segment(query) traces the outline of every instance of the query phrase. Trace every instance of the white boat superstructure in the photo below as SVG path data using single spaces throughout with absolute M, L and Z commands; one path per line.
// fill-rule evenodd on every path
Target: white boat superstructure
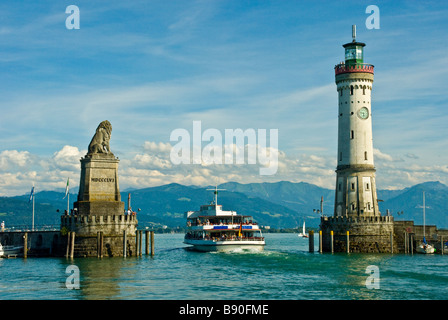
M 5 257 L 16 256 L 22 252 L 23 250 L 23 246 L 11 246 L 13 245 L 3 246 L 0 242 L 0 257 Z
M 264 249 L 265 241 L 260 228 L 256 222 L 249 216 L 240 215 L 235 211 L 228 211 L 222 210 L 222 205 L 217 204 L 217 197 L 218 189 L 215 187 L 215 201 L 207 205 L 201 205 L 200 211 L 188 211 L 186 214 L 187 222 L 184 243 L 192 245 L 194 249 L 201 251 L 229 251 L 245 249 L 260 251 Z

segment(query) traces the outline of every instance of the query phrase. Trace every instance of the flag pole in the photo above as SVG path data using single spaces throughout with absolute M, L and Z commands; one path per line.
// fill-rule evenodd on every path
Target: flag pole
M 64 198 L 67 197 L 67 215 L 71 214 L 70 213 L 69 195 L 69 178 L 67 178 L 67 180 L 65 194 Z

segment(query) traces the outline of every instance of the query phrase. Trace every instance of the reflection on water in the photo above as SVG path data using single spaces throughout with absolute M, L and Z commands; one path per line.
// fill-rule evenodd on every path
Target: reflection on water
M 136 261 L 131 261 L 134 259 L 108 259 L 86 258 L 84 259 L 76 259 L 73 263 L 81 270 L 80 279 L 82 284 L 79 293 L 81 299 L 114 299 L 120 296 L 120 281 L 132 281 L 135 277 L 137 270 L 135 267 Z
M 0 299 L 167 299 L 171 300 L 242 299 L 253 300 L 273 299 L 291 300 L 302 299 L 444 299 L 448 296 L 448 256 L 433 255 L 373 254 L 321 254 L 308 252 L 308 242 L 292 234 L 267 234 L 265 251 L 259 252 L 244 251 L 212 253 L 206 253 L 189 250 L 182 242 L 183 235 L 156 235 L 156 256 L 101 258 L 80 258 L 72 260 L 61 258 L 0 259 Z M 70 290 L 64 285 L 68 276 L 65 272 L 67 267 L 72 264 L 78 266 L 80 273 L 80 290 Z M 365 271 L 370 266 L 376 266 L 379 271 L 379 289 L 366 288 L 366 281 L 370 274 Z

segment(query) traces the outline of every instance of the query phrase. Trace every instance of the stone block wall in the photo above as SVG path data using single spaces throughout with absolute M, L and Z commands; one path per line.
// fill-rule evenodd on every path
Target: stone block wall
M 74 257 L 98 257 L 100 251 L 103 257 L 118 257 L 123 256 L 123 236 L 111 236 L 113 235 L 103 236 L 103 245 L 101 250 L 99 250 L 99 242 L 98 236 L 82 236 L 75 234 L 74 253 Z M 135 236 L 127 236 L 126 247 L 126 256 L 136 256 L 136 243 Z M 68 241 L 68 233 L 65 237 L 65 245 L 60 248 L 64 250 L 59 251 L 59 255 L 62 256 L 66 254 Z
M 61 235 L 60 231 L 7 231 L 3 232 L 0 232 L 0 243 L 4 246 L 24 246 L 24 238 L 25 232 L 27 235 L 27 243 L 28 251 L 27 255 L 31 257 L 34 256 L 54 256 L 58 254 L 59 247 L 64 244 L 64 239 Z M 23 255 L 23 252 L 19 253 Z
M 98 231 L 102 232 L 106 236 L 112 235 L 121 236 L 125 229 L 128 236 L 135 236 L 138 221 L 135 215 L 63 215 L 61 218 L 61 230 L 65 229 L 68 231 L 75 231 L 77 235 L 90 236 L 96 236 Z
M 74 257 L 98 257 L 98 239 L 100 232 L 103 238 L 102 256 L 106 256 L 110 257 L 117 256 L 123 256 L 123 244 L 124 238 L 123 234 L 126 230 L 127 248 L 126 252 L 127 256 L 134 255 L 136 246 L 135 239 L 138 221 L 135 215 L 63 215 L 61 218 L 61 232 L 64 236 L 65 246 L 63 244 L 61 253 L 66 255 L 66 247 L 69 242 L 68 237 L 68 232 L 75 232 L 74 253 Z
M 394 238 L 393 217 L 389 216 L 378 216 L 374 217 L 349 218 L 343 217 L 322 217 L 320 226 L 322 233 L 322 248 L 324 252 L 331 252 L 331 231 L 333 231 L 333 252 L 347 252 L 347 230 L 349 233 L 349 251 L 363 253 L 384 253 L 397 252 L 398 248 Z M 391 240 L 391 233 L 392 235 L 392 243 Z

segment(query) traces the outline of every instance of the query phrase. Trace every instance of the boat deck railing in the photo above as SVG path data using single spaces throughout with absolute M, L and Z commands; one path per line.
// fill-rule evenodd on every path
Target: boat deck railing
M 204 240 L 217 242 L 220 241 L 264 241 L 264 237 L 236 237 L 232 238 L 218 237 L 204 237 L 206 238 L 199 237 L 195 237 L 189 236 L 191 237 L 186 237 L 186 239 L 195 240 Z
M 191 220 L 187 221 L 187 226 L 220 226 L 220 225 L 224 226 L 229 225 L 238 225 L 239 227 L 240 223 L 239 222 L 229 223 L 215 223 L 207 221 L 205 222 L 190 221 Z M 242 223 L 243 226 L 252 225 L 258 225 L 258 223 L 251 221 L 247 222 Z
M 60 230 L 61 227 L 60 224 L 51 225 L 47 224 L 43 225 L 34 225 L 34 229 L 33 226 L 26 224 L 28 225 L 13 225 L 0 229 L 0 232 L 32 232 L 51 231 L 55 231 Z

